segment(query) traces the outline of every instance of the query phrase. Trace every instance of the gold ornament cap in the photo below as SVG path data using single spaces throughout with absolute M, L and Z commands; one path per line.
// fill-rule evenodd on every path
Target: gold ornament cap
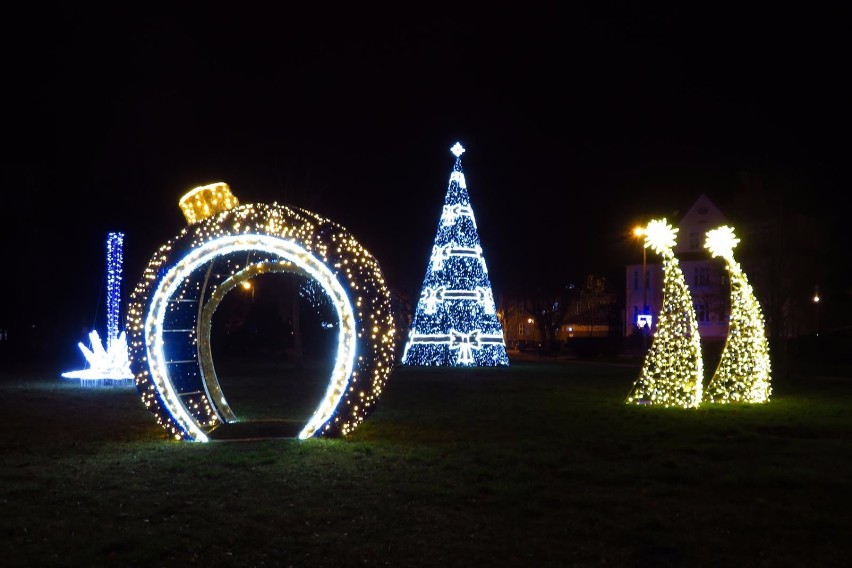
M 231 209 L 239 205 L 238 199 L 231 193 L 229 185 L 223 182 L 218 182 L 197 187 L 188 192 L 180 198 L 179 205 L 187 221 L 190 225 L 201 221 L 217 213 Z

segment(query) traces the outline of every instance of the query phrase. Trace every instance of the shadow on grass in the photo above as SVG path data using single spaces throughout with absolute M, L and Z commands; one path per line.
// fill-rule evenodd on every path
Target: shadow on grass
M 248 441 L 272 439 L 283 439 L 296 438 L 305 425 L 303 421 L 287 420 L 253 420 L 255 421 L 226 423 L 217 426 L 207 433 L 209 441 Z

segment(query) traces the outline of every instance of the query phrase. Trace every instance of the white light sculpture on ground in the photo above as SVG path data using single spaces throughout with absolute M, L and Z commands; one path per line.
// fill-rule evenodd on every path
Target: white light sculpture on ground
M 333 303 L 338 320 L 338 347 L 326 394 L 297 438 L 347 435 L 372 412 L 393 365 L 395 331 L 390 306 L 390 297 L 377 261 L 342 227 L 307 210 L 274 204 L 239 204 L 225 183 L 217 183 L 193 189 L 179 203 L 190 225 L 153 255 L 133 293 L 128 314 L 128 328 L 136 385 L 144 403 L 174 439 L 207 442 L 211 430 L 220 424 L 237 421 L 218 382 L 213 362 L 210 339 L 213 314 L 228 291 L 261 274 L 276 272 L 299 273 L 317 282 Z
M 457 142 L 451 149 L 456 158 L 445 198 L 436 236 L 406 345 L 401 360 L 402 365 L 425 366 L 508 366 L 509 362 L 504 340 L 502 325 L 497 316 L 491 285 L 461 164 L 461 154 L 466 150 Z
M 113 232 L 108 234 L 107 245 L 107 340 L 105 349 L 97 332 L 93 330 L 89 335 L 91 350 L 81 342 L 78 345 L 89 365 L 87 369 L 62 373 L 62 377 L 79 379 L 82 386 L 125 385 L 132 385 L 133 373 L 131 372 L 125 333 L 119 330 L 123 255 L 123 233 Z
M 762 403 L 768 401 L 771 393 L 770 378 L 771 365 L 763 315 L 746 276 L 733 254 L 734 247 L 739 243 L 739 239 L 735 237 L 733 227 L 722 226 L 707 232 L 705 246 L 713 257 L 723 257 L 730 276 L 731 302 L 731 311 L 727 337 L 718 366 L 705 391 L 704 400 L 713 403 Z
M 674 255 L 675 237 L 678 229 L 672 228 L 664 219 L 651 221 L 645 230 L 645 247 L 650 247 L 663 257 L 663 301 L 651 346 L 644 360 L 640 376 L 635 382 L 626 402 L 631 404 L 673 406 L 690 408 L 698 406 L 702 399 L 703 363 L 697 320 L 690 292 L 685 282 L 678 260 Z

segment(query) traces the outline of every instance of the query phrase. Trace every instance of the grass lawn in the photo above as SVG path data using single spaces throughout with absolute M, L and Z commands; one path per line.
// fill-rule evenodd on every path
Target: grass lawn
M 197 443 L 171 441 L 143 405 L 134 388 L 85 388 L 56 374 L 0 372 L 0 536 L 0 564 L 4 567 L 312 566 L 485 567 L 505 566 L 758 567 L 846 566 L 852 553 L 852 380 L 798 377 L 774 383 L 772 401 L 763 405 L 734 405 L 687 410 L 629 406 L 624 403 L 640 364 L 518 360 L 509 368 L 469 369 L 395 368 L 375 411 L 350 437 L 338 440 L 277 438 Z M 327 379 L 319 370 L 296 371 L 243 364 L 219 372 L 223 387 L 235 412 L 253 422 L 306 420 Z

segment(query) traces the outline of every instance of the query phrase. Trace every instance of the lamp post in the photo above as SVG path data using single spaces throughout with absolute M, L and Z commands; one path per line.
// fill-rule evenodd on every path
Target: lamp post
M 642 241 L 643 262 L 642 263 L 642 276 L 643 298 L 643 306 L 642 313 L 646 315 L 647 311 L 647 249 Z M 636 227 L 633 232 L 636 237 L 642 239 L 645 235 L 645 229 L 642 227 Z
M 647 295 L 648 282 L 647 279 L 647 249 L 643 240 L 646 233 L 644 227 L 635 227 L 633 231 L 634 236 L 640 239 L 643 254 L 642 265 L 642 277 L 643 299 L 642 314 L 646 316 L 648 312 Z M 645 330 L 642 330 L 643 343 L 643 347 L 647 347 L 647 334 Z M 648 325 L 646 321 L 646 326 Z
M 647 249 L 643 244 L 642 250 L 643 254 L 642 274 L 643 296 L 643 312 L 646 316 L 648 313 L 648 305 L 647 300 L 648 284 L 647 261 Z

